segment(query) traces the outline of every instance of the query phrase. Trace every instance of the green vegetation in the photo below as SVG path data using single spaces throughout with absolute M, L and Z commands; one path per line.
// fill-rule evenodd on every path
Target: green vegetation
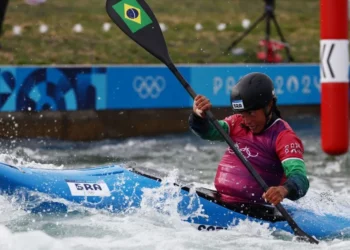
M 109 32 L 102 31 L 102 24 L 110 21 L 105 11 L 105 0 L 63 0 L 57 1 L 49 0 L 40 6 L 29 6 L 22 0 L 11 0 L 5 22 L 5 32 L 0 41 L 4 47 L 0 51 L 0 64 L 138 64 L 157 63 L 159 62 L 129 39 L 113 24 Z M 246 54 L 239 56 L 228 55 L 224 53 L 226 48 L 243 29 L 241 23 L 244 18 L 254 21 L 263 13 L 264 4 L 262 0 L 182 0 L 178 1 L 170 0 L 146 0 L 157 16 L 159 22 L 163 22 L 168 26 L 168 30 L 164 33 L 171 56 L 175 63 L 251 63 L 258 62 L 255 55 L 258 48 L 258 41 L 264 37 L 265 23 L 260 25 L 237 46 L 245 49 Z M 276 16 L 286 38 L 292 48 L 292 54 L 297 62 L 317 62 L 319 58 L 319 0 L 276 0 Z M 22 29 L 22 36 L 16 36 L 11 33 L 13 25 L 20 25 Z M 84 29 L 82 33 L 72 33 L 72 28 L 76 23 L 80 23 Z M 39 33 L 39 25 L 44 23 L 49 26 L 49 31 L 43 34 Z M 227 29 L 219 32 L 216 28 L 219 23 L 227 23 Z M 203 30 L 195 31 L 194 27 L 197 22 L 203 24 Z M 272 26 L 272 39 L 278 39 L 274 26 Z

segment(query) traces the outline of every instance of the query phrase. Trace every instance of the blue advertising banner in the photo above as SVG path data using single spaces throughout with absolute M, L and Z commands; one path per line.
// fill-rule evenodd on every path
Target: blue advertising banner
M 292 65 L 280 66 L 276 65 L 268 66 L 255 65 L 241 66 L 235 66 L 204 66 L 192 68 L 191 85 L 198 94 L 202 94 L 208 97 L 214 106 L 225 106 L 229 105 L 229 97 L 231 89 L 243 75 L 253 72 L 261 72 L 270 76 L 274 82 L 275 90 L 278 100 L 278 104 L 283 105 L 316 104 L 320 104 L 320 73 L 318 65 Z
M 158 67 L 137 66 L 133 67 L 112 67 L 107 69 L 108 77 L 108 109 L 129 109 L 152 108 L 175 108 L 188 107 L 190 104 L 190 100 L 188 95 L 182 86 L 168 68 L 159 66 Z M 179 70 L 188 81 L 190 77 L 190 68 L 186 67 L 179 67 Z
M 45 67 L 5 67 L 0 69 L 0 111 L 22 111 L 63 110 L 98 109 L 106 109 L 107 95 L 106 68 L 88 68 L 69 67 L 65 68 Z
M 126 66 L 92 67 L 47 67 L 43 66 L 19 67 L 0 67 L 0 111 L 10 111 L 75 110 L 137 109 L 166 108 L 187 108 L 192 106 L 192 99 L 173 75 L 168 68 L 162 65 L 124 65 Z M 320 74 L 319 65 L 292 64 L 278 65 L 255 64 L 253 65 L 192 65 L 180 66 L 179 70 L 197 93 L 205 95 L 211 100 L 214 106 L 229 106 L 229 96 L 231 88 L 244 75 L 251 72 L 262 72 L 268 74 L 274 82 L 279 105 L 303 105 L 320 104 Z

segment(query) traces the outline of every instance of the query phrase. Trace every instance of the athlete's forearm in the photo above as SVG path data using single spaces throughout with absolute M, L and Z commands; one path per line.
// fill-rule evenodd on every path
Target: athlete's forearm
M 287 178 L 287 181 L 282 185 L 287 188 L 288 192 L 287 198 L 292 200 L 296 200 L 304 196 L 307 192 L 309 188 L 309 182 L 306 175 L 306 170 L 304 161 L 300 159 L 288 159 L 282 163 L 283 168 Z
M 207 118 L 202 118 L 193 113 L 192 113 L 189 118 L 189 125 L 193 132 L 202 138 L 208 140 L 216 140 L 223 141 L 223 139 L 221 135 L 216 129 L 209 121 Z M 229 128 L 227 123 L 223 121 L 218 121 L 222 128 L 227 132 L 229 131 Z

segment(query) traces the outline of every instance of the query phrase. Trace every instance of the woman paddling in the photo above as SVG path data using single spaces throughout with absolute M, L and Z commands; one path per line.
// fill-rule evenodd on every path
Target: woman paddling
M 304 196 L 309 188 L 309 182 L 306 175 L 306 170 L 303 158 L 303 144 L 286 121 L 282 119 L 276 104 L 277 99 L 274 93 L 273 81 L 266 75 L 261 73 L 252 73 L 243 77 L 233 88 L 231 92 L 231 102 L 234 114 L 218 122 L 229 135 L 246 158 L 254 167 L 270 188 L 264 194 L 261 187 L 235 154 L 231 148 L 227 148 L 219 164 L 215 179 L 215 186 L 225 202 L 248 202 L 261 203 L 268 202 L 275 205 L 279 203 L 285 198 L 296 200 Z M 205 116 L 205 111 L 212 107 L 211 103 L 205 96 L 197 95 L 194 101 L 193 112 L 189 118 L 189 123 L 192 130 L 203 139 L 214 141 L 223 141 L 222 137 Z

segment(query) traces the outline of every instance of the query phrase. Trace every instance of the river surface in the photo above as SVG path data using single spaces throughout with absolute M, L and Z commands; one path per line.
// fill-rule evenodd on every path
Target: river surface
M 169 216 L 157 212 L 148 205 L 144 205 L 135 213 L 127 215 L 118 215 L 77 206 L 79 212 L 66 217 L 44 216 L 34 215 L 24 211 L 14 204 L 8 197 L 0 196 L 0 249 L 90 249 L 221 249 L 343 249 L 350 249 L 350 237 L 322 241 L 318 246 L 297 242 L 292 237 L 282 238 L 275 235 L 265 226 L 246 221 L 233 229 L 214 232 L 200 232 L 181 220 L 176 211 L 176 200 L 169 203 L 173 209 Z M 226 147 L 225 143 L 203 141 L 191 133 L 147 138 L 137 138 L 118 140 L 107 140 L 96 142 L 66 142 L 40 139 L 22 140 L 0 140 L 0 161 L 19 166 L 29 166 L 38 168 L 67 169 L 91 167 L 108 164 L 127 163 L 142 167 L 147 167 L 161 172 L 182 183 L 193 183 L 198 186 L 213 188 L 213 181 L 217 165 Z M 310 189 L 307 195 L 298 201 L 298 205 L 321 213 L 328 212 L 350 218 L 350 169 L 349 154 L 333 157 L 327 155 L 320 149 L 320 130 L 316 123 L 300 125 L 297 121 L 294 128 L 303 141 L 305 149 L 305 157 L 310 183 Z M 145 194 L 144 200 L 153 199 Z

